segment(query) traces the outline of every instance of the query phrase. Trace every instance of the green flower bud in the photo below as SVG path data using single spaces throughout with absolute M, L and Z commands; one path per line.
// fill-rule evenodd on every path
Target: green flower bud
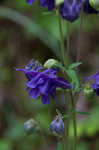
M 63 3 L 65 1 L 63 0 L 55 0 L 55 5 L 57 6 Z
M 60 63 L 56 60 L 54 59 L 49 59 L 44 63 L 44 67 L 47 68 L 52 68 L 56 65 Z
M 89 0 L 90 5 L 96 10 L 98 11 L 99 9 L 99 0 Z
M 83 89 L 83 93 L 86 98 L 89 99 L 94 97 L 95 93 L 93 89 L 89 84 L 85 84 L 84 88 Z

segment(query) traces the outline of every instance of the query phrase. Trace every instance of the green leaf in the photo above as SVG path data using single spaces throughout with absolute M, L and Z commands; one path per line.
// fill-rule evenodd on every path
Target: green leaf
M 73 69 L 77 67 L 82 64 L 81 62 L 77 62 L 72 64 L 69 66 L 69 69 Z
M 63 67 L 61 63 L 57 64 L 54 65 L 59 68 L 68 75 L 71 80 L 72 80 L 72 84 L 74 85 L 74 93 L 77 92 L 81 91 L 80 90 L 80 87 L 78 78 L 76 74 L 75 70 L 71 69 L 71 68 L 75 67 L 79 64 L 80 66 L 81 63 L 80 62 L 78 63 L 72 64 L 70 68 L 69 66 L 69 69 L 65 69 L 65 67 Z
M 63 150 L 63 148 L 62 143 L 59 142 L 57 146 L 57 149 L 55 150 Z
M 71 69 L 70 69 L 66 70 L 66 71 L 68 75 L 72 80 L 72 84 L 74 85 L 74 93 L 77 92 L 81 91 L 80 90 L 80 87 L 78 78 L 76 74 L 75 70 Z
M 76 111 L 77 114 L 84 115 L 90 115 L 90 113 L 86 112 L 84 112 Z

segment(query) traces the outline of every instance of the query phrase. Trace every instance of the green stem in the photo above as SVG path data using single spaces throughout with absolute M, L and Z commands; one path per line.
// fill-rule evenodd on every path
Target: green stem
M 65 137 L 64 141 L 65 139 L 64 143 L 67 143 L 65 145 L 65 149 L 68 150 L 69 148 L 69 124 L 70 118 L 68 117 L 65 121 L 65 127 L 66 125 L 65 132 Z M 67 97 L 66 92 L 64 92 L 65 96 L 65 103 L 67 114 L 69 111 L 69 103 Z
M 66 150 L 70 149 L 69 148 L 69 129 L 70 117 L 68 117 L 66 121 L 66 125 L 65 134 L 66 148 Z M 70 44 L 70 24 L 67 20 L 66 22 L 66 26 L 67 34 L 67 47 L 66 45 L 67 49 L 67 56 L 69 54 Z M 67 114 L 69 111 L 69 102 L 67 98 L 66 91 L 65 93 L 66 107 Z M 68 78 L 67 75 L 66 77 Z M 66 67 L 66 66 L 65 65 L 65 67 Z
M 59 9 L 57 9 L 58 22 L 59 26 L 60 41 L 61 47 L 61 52 L 63 60 L 63 62 L 66 69 L 68 65 L 67 59 L 67 55 L 65 53 L 65 49 L 63 37 L 62 28 L 61 16 L 60 15 Z M 67 120 L 65 120 L 65 128 L 66 126 L 65 130 L 64 141 L 65 149 L 68 150 L 69 146 L 69 122 L 70 118 L 67 118 Z M 64 90 L 65 97 L 66 109 L 67 113 L 69 110 L 69 105 L 66 93 Z M 68 41 L 67 48 L 69 52 L 69 33 L 67 38 L 68 40 Z M 69 28 L 69 25 L 68 26 Z
M 76 113 L 75 108 L 76 110 L 74 100 L 73 95 L 71 90 L 70 92 L 71 100 L 73 113 L 73 121 L 74 135 L 74 150 L 77 150 L 77 128 L 76 117 Z
M 78 37 L 78 43 L 77 52 L 77 56 L 76 60 L 77 62 L 80 61 L 80 50 L 81 44 L 80 44 L 82 40 L 81 37 L 82 39 L 81 34 L 82 36 L 82 32 L 83 18 L 83 4 L 80 12 L 80 25 Z
M 70 44 L 70 24 L 67 20 L 66 22 L 66 26 L 67 34 L 67 53 L 69 57 Z
M 68 64 L 66 60 L 68 58 L 66 57 L 65 59 L 65 49 L 63 36 L 62 27 L 62 25 L 60 13 L 58 8 L 56 11 L 58 19 L 59 31 L 60 37 L 61 51 L 63 62 L 65 66 L 66 67 L 67 67 L 67 63 Z

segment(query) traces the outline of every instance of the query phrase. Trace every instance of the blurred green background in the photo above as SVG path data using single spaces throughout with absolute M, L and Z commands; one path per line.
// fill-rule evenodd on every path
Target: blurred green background
M 35 100 L 31 101 L 25 89 L 25 83 L 26 79 L 23 73 L 17 72 L 14 69 L 14 67 L 23 67 L 33 58 L 39 60 L 42 64 L 49 58 L 56 58 L 61 59 L 60 52 L 58 24 L 57 18 L 55 12 L 48 13 L 46 9 L 39 8 L 38 1 L 35 0 L 35 4 L 29 7 L 24 0 L 0 0 L 0 150 L 55 150 L 57 143 L 57 138 L 52 135 L 49 130 L 49 125 L 51 121 L 56 115 L 56 108 L 57 108 L 64 112 L 64 98 L 62 94 L 58 94 L 55 100 L 51 100 L 51 103 L 47 106 L 42 104 L 40 100 Z M 88 16 L 84 15 L 83 22 L 83 29 L 80 35 L 80 40 L 78 40 L 79 32 L 80 20 L 75 21 L 71 26 L 71 34 L 70 39 L 71 43 L 70 47 L 69 58 L 71 63 L 75 62 L 76 58 L 77 48 L 81 49 L 80 50 L 80 59 L 83 63 L 79 71 L 79 77 L 81 81 L 85 77 L 98 71 L 99 67 L 99 15 L 94 15 Z M 82 92 L 79 97 L 79 101 L 77 105 L 77 109 L 81 111 L 85 111 L 90 112 L 90 115 L 77 115 L 78 136 L 79 142 L 78 146 L 78 150 L 99 150 L 99 102 L 98 97 L 87 100 L 84 97 Z M 35 132 L 28 136 L 24 133 L 23 124 L 31 118 L 34 118 L 42 128 L 43 139 L 40 134 Z M 65 21 L 62 22 L 63 26 L 64 40 L 66 46 L 66 26 Z M 70 133 L 71 142 L 70 144 L 72 147 L 73 133 L 72 123 L 71 122 Z

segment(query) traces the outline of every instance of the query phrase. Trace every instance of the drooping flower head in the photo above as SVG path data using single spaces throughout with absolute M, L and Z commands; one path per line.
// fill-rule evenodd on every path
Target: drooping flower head
M 50 130 L 53 134 L 57 136 L 62 134 L 64 131 L 64 123 L 60 115 L 57 115 L 53 121 L 51 122 L 50 126 Z
M 71 22 L 76 21 L 74 20 L 78 19 L 79 14 L 81 7 L 81 0 L 79 4 L 77 0 L 73 0 L 71 5 L 69 1 L 70 0 L 64 0 L 64 2 L 60 7 L 60 12 L 63 18 L 64 19 L 65 19 Z
M 42 99 L 42 103 L 45 104 L 49 104 L 50 101 L 49 96 L 52 96 L 52 98 L 55 98 L 56 92 L 56 88 L 59 87 L 65 89 L 73 88 L 72 87 L 72 85 L 67 82 L 67 81 L 60 77 L 56 76 L 57 72 L 58 74 L 58 69 L 53 69 L 51 68 L 47 69 L 43 69 L 43 67 L 41 66 L 33 60 L 29 62 L 29 64 L 25 66 L 25 69 L 16 69 L 16 71 L 23 71 L 25 74 L 28 80 L 26 83 L 27 91 L 28 92 L 31 99 L 35 99 L 39 97 L 39 96 L 43 97 L 40 99 Z
M 98 11 L 91 6 L 89 2 L 89 0 L 84 0 L 84 12 L 87 14 L 98 14 L 99 12 L 99 11 Z
M 43 7 L 47 7 L 48 9 L 48 11 L 50 11 L 55 8 L 55 4 L 54 0 L 40 0 L 41 6 Z M 35 1 L 33 0 L 26 0 L 26 1 L 29 5 L 33 5 L 31 4 Z
M 92 88 L 96 94 L 97 95 L 99 96 L 99 72 L 98 72 L 94 75 L 92 75 L 86 78 L 85 78 L 84 82 L 87 81 L 90 83 Z

